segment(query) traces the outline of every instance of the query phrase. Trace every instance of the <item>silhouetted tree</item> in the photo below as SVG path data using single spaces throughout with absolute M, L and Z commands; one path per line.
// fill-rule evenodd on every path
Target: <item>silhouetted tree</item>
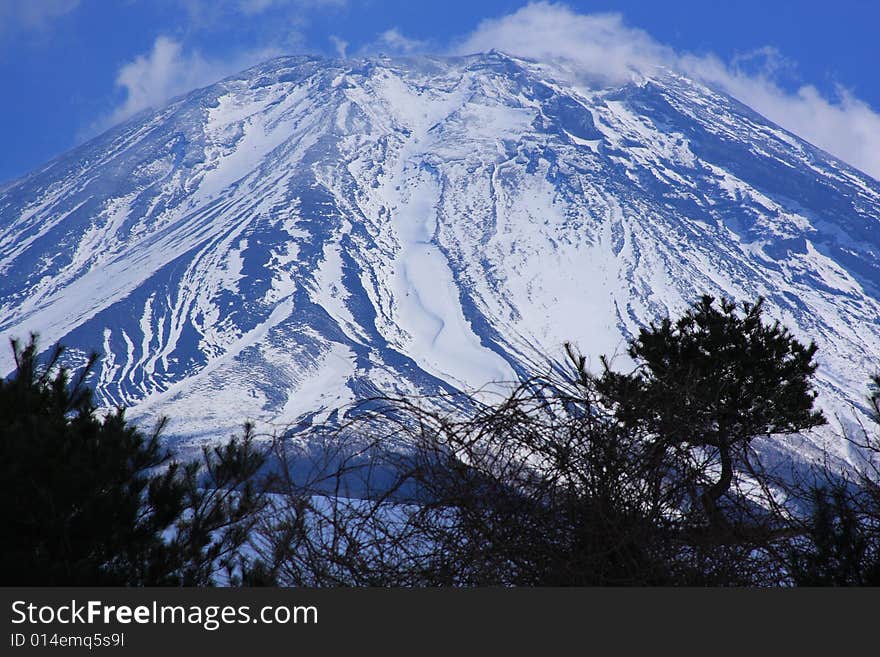
M 871 531 L 869 518 L 864 517 L 859 497 L 860 491 L 852 490 L 845 482 L 828 487 L 818 487 L 813 490 L 813 500 L 812 513 L 807 523 L 805 533 L 794 541 L 787 566 L 794 584 L 802 586 L 880 586 L 880 555 L 877 551 L 878 545 L 876 525 Z
M 844 435 L 846 439 L 857 448 L 858 453 L 864 458 L 863 465 L 854 472 L 840 472 L 824 468 L 817 478 L 820 482 L 809 485 L 806 496 L 810 513 L 803 525 L 802 531 L 793 541 L 787 554 L 789 561 L 783 565 L 796 585 L 817 586 L 880 586 L 880 439 L 876 430 L 880 424 L 880 376 L 873 375 L 873 391 L 869 398 L 873 413 L 874 427 L 862 428 L 862 436 Z
M 743 304 L 741 316 L 734 301 L 722 299 L 717 306 L 712 296 L 704 296 L 675 321 L 667 317 L 642 329 L 627 350 L 638 366 L 630 375 L 614 372 L 603 358 L 604 371 L 597 381 L 597 389 L 614 405 L 615 413 L 624 424 L 643 433 L 654 462 L 654 476 L 665 476 L 668 468 L 661 465 L 670 457 L 699 454 L 705 461 L 700 468 L 704 475 L 718 465 L 717 479 L 700 482 L 699 503 L 709 522 L 719 527 L 729 522 L 718 504 L 731 489 L 737 468 L 744 468 L 749 475 L 757 475 L 749 458 L 749 445 L 756 437 L 797 433 L 825 423 L 824 415 L 812 407 L 816 396 L 812 386 L 816 345 L 799 343 L 779 322 L 765 323 L 762 317 L 763 301 Z
M 56 346 L 45 365 L 39 364 L 37 343 L 33 337 L 25 348 L 13 341 L 16 372 L 0 384 L 0 540 L 0 584 L 9 585 L 208 585 L 217 573 L 240 558 L 239 552 L 266 500 L 256 477 L 265 458 L 255 450 L 250 429 L 225 445 L 203 450 L 203 460 L 182 464 L 172 459 L 159 440 L 164 421 L 149 435 L 126 422 L 123 409 L 99 418 L 86 379 L 96 360 L 94 355 L 72 382 L 69 371 L 58 363 L 63 349 Z

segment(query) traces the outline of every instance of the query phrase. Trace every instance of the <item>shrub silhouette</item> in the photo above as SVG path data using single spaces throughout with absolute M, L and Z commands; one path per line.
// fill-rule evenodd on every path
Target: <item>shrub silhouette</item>
M 283 582 L 293 585 L 641 585 L 652 584 L 749 585 L 783 581 L 786 576 L 779 556 L 796 532 L 788 512 L 775 503 L 767 478 L 749 447 L 756 436 L 787 434 L 817 426 L 826 420 L 813 407 L 814 345 L 803 346 L 781 326 L 762 322 L 762 303 L 744 304 L 741 316 L 732 302 L 703 297 L 675 321 L 668 319 L 644 329 L 629 348 L 639 367 L 631 374 L 614 373 L 607 364 L 599 376 L 586 371 L 585 358 L 568 346 L 569 363 L 528 379 L 495 404 L 470 397 L 426 405 L 413 398 L 377 398 L 352 413 L 350 421 L 323 434 L 331 459 L 317 459 L 309 477 L 289 477 L 276 524 L 269 523 L 259 533 L 260 550 Z M 283 463 L 303 458 L 303 454 L 283 451 L 303 442 L 302 436 L 276 444 Z M 761 484 L 748 494 L 736 485 L 745 475 Z M 372 478 L 378 472 L 397 472 L 393 483 Z M 357 496 L 348 486 L 357 479 Z
M 203 452 L 203 460 L 183 464 L 172 459 L 159 440 L 164 421 L 147 435 L 126 421 L 123 410 L 98 418 L 90 389 L 83 383 L 97 360 L 94 355 L 73 382 L 67 369 L 59 365 L 62 347 L 55 347 L 45 365 L 40 365 L 34 336 L 24 348 L 13 340 L 16 372 L 0 384 L 0 524 L 4 529 L 0 543 L 0 583 L 6 585 L 208 585 L 224 567 L 231 568 L 265 500 L 256 476 L 264 459 L 253 446 L 250 428 L 241 438 Z

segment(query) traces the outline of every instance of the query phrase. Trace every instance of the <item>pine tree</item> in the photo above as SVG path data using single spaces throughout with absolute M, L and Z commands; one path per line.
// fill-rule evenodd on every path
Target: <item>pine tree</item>
M 816 394 L 812 387 L 816 346 L 799 343 L 781 324 L 763 322 L 763 300 L 743 304 L 741 316 L 734 302 L 723 298 L 717 306 L 713 297 L 705 295 L 674 322 L 667 317 L 642 329 L 627 351 L 639 365 L 632 374 L 617 374 L 603 359 L 604 371 L 598 381 L 598 389 L 613 403 L 620 421 L 644 432 L 658 463 L 674 449 L 702 450 L 708 460 L 717 464 L 720 472 L 716 481 L 702 487 L 700 502 L 707 517 L 716 524 L 725 522 L 718 503 L 731 487 L 737 462 L 744 462 L 748 445 L 757 436 L 795 433 L 825 423 L 825 417 L 813 407 Z
M 40 365 L 35 337 L 23 348 L 13 340 L 16 372 L 0 384 L 0 557 L 0 585 L 204 585 L 212 583 L 216 571 L 236 560 L 264 499 L 257 477 L 264 460 L 254 447 L 249 427 L 242 438 L 203 452 L 202 462 L 178 463 L 159 443 L 164 420 L 148 435 L 126 421 L 123 409 L 99 418 L 91 390 L 84 384 L 98 357 L 93 355 L 74 381 L 67 368 L 60 366 L 61 346 L 55 348 L 44 365 Z

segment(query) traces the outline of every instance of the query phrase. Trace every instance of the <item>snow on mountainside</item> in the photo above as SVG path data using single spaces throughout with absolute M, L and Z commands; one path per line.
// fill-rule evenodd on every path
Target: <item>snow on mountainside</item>
M 135 419 L 169 414 L 176 436 L 224 438 L 248 418 L 280 426 L 379 389 L 430 393 L 512 379 L 536 353 L 556 356 L 569 338 L 590 355 L 619 353 L 640 325 L 683 307 L 703 291 L 749 301 L 765 295 L 770 315 L 819 345 L 821 404 L 845 415 L 862 402 L 867 378 L 880 361 L 880 183 L 796 138 L 729 97 L 666 70 L 621 87 L 599 89 L 544 65 L 492 53 L 468 57 L 334 61 L 304 57 L 277 59 L 177 100 L 162 110 L 138 117 L 0 190 L 0 340 L 38 330 L 44 345 L 61 340 L 75 361 L 94 348 L 103 354 L 94 382 L 103 405 L 128 404 Z M 2 373 L 13 369 L 6 349 L 0 355 Z

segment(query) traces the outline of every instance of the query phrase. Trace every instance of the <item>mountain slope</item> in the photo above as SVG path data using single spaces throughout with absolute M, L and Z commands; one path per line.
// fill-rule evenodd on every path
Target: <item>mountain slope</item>
M 766 296 L 770 315 L 819 345 L 821 403 L 832 412 L 851 414 L 880 355 L 880 184 L 784 131 L 727 96 L 669 71 L 656 70 L 620 88 L 597 87 L 548 66 L 493 53 L 469 57 L 332 61 L 310 58 L 279 58 L 138 117 L 0 190 L 0 338 L 40 331 L 44 343 L 63 341 L 77 363 L 93 348 L 103 352 L 95 382 L 101 403 L 131 405 L 135 419 L 168 413 L 176 436 L 212 438 L 229 434 L 246 418 L 281 426 L 379 389 L 429 393 L 513 379 L 536 354 L 557 356 L 564 340 L 575 340 L 586 354 L 619 354 L 641 324 L 682 308 L 703 291 L 748 300 Z M 2 353 L 0 371 L 12 369 L 10 354 Z

